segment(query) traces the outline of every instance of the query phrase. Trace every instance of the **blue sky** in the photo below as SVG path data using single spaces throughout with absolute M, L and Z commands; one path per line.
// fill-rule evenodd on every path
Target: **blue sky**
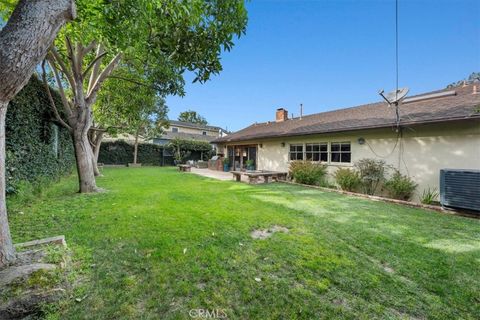
M 230 130 L 238 130 L 255 122 L 273 120 L 276 107 L 284 107 L 298 116 L 300 103 L 304 104 L 304 115 L 372 102 L 379 100 L 378 90 L 383 88 L 387 91 L 395 88 L 395 2 L 387 0 L 381 1 L 279 1 L 253 0 L 248 3 L 249 21 L 246 35 L 236 41 L 234 49 L 222 56 L 223 72 L 204 84 L 186 84 L 186 97 L 170 97 L 166 100 L 170 108 L 170 118 L 175 120 L 181 111 L 191 108 L 206 117 L 210 124 L 226 127 Z M 428 1 L 399 0 L 399 85 L 410 87 L 410 95 L 442 88 L 450 83 L 464 78 L 474 71 L 480 71 L 480 0 Z

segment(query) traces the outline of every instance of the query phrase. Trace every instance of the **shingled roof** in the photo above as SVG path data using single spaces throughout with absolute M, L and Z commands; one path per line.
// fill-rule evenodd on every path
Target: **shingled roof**
M 387 106 L 384 101 L 370 104 L 314 114 L 279 122 L 256 123 L 234 133 L 214 140 L 213 143 L 236 142 L 267 138 L 290 136 L 296 136 L 377 128 L 391 127 L 396 125 L 395 109 Z M 480 119 L 480 86 L 478 82 L 471 84 L 427 93 L 411 97 L 402 104 L 399 109 L 401 125 L 411 125 L 467 119 Z M 443 94 L 447 95 L 426 100 L 414 101 L 416 97 Z M 474 94 L 478 89 L 479 93 Z

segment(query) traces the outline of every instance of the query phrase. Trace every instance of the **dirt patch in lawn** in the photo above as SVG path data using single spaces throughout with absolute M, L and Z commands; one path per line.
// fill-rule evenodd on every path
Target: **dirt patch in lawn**
M 250 236 L 254 239 L 262 239 L 260 240 L 266 239 L 272 236 L 274 233 L 279 232 L 288 233 L 289 229 L 285 227 L 277 225 L 275 225 L 267 229 L 257 229 L 252 231 Z

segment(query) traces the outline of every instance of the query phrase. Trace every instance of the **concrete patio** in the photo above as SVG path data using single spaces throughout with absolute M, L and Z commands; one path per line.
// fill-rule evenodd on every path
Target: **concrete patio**
M 234 179 L 232 174 L 233 173 L 214 170 L 206 169 L 201 169 L 193 167 L 191 167 L 191 173 L 192 173 L 206 177 L 212 178 L 225 181 L 231 180 L 233 181 Z M 248 177 L 242 175 L 241 177 L 241 181 L 244 182 L 248 183 Z M 260 182 L 264 182 L 262 178 L 260 178 Z

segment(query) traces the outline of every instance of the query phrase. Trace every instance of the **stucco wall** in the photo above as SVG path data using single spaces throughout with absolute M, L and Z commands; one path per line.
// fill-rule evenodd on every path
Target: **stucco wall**
M 314 135 L 299 137 L 295 137 L 254 141 L 260 145 L 258 149 L 258 170 L 269 170 L 288 171 L 289 145 L 298 143 L 329 142 L 335 142 L 350 141 L 352 160 L 351 164 L 329 164 L 329 173 L 333 173 L 337 168 L 342 166 L 349 167 L 362 158 L 370 158 L 383 159 L 390 165 L 413 178 L 418 184 L 414 201 L 417 201 L 425 188 L 439 188 L 439 170 L 445 168 L 480 169 L 480 123 L 472 121 L 464 121 L 455 123 L 438 125 L 423 125 L 404 129 L 403 136 L 398 142 L 396 148 L 397 134 L 393 129 L 380 129 L 347 133 Z M 361 145 L 357 142 L 362 136 L 367 142 Z M 281 142 L 286 143 L 283 148 Z

